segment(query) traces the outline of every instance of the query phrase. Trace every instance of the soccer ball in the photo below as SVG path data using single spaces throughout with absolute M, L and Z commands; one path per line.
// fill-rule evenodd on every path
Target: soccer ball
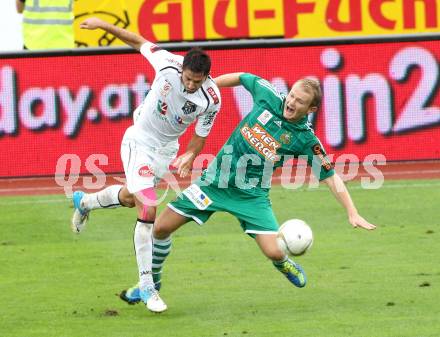
M 313 234 L 311 228 L 303 220 L 297 219 L 290 219 L 283 223 L 280 227 L 278 232 L 277 241 L 279 248 L 283 251 L 288 255 L 295 256 L 303 255 L 313 244 Z

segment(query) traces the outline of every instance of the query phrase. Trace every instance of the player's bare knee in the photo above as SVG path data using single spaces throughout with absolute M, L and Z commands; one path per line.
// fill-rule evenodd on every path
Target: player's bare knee
M 134 197 L 131 193 L 130 195 L 126 195 L 122 197 L 120 195 L 119 199 L 120 203 L 125 207 L 131 208 L 135 207 L 135 202 Z
M 153 236 L 157 239 L 164 239 L 170 236 L 172 232 L 169 228 L 159 221 L 159 222 L 156 221 L 153 228 Z
M 160 239 L 165 239 L 171 235 L 175 231 L 180 227 L 189 221 L 190 219 L 175 212 L 169 208 L 165 208 L 160 214 L 156 220 L 154 225 L 153 234 L 155 238 Z
M 121 189 L 119 192 L 118 197 L 120 204 L 125 207 L 132 208 L 136 206 L 135 199 L 134 195 L 128 191 L 127 187 L 125 186 L 121 188 Z

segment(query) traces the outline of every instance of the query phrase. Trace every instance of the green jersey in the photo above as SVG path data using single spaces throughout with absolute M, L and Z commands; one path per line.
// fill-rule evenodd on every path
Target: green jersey
M 327 158 L 322 145 L 309 124 L 306 116 L 300 121 L 293 123 L 286 120 L 283 116 L 283 112 L 286 96 L 278 92 L 268 81 L 251 74 L 242 74 L 239 81 L 252 95 L 254 104 L 250 113 L 241 121 L 208 168 L 201 177 L 200 183 L 215 186 L 219 188 L 237 188 L 247 193 L 259 195 L 268 193 L 273 171 L 278 167 L 283 166 L 286 161 L 294 157 L 305 156 L 315 175 L 321 180 L 334 175 L 333 166 Z

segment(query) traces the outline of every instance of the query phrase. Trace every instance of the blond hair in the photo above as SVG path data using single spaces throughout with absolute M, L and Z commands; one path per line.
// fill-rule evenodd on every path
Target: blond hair
M 304 78 L 297 81 L 302 87 L 313 94 L 313 98 L 311 103 L 310 106 L 319 108 L 322 100 L 322 92 L 319 80 L 312 78 Z

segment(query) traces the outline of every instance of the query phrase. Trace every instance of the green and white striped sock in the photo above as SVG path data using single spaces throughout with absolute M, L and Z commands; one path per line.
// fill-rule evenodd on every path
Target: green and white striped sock
M 152 262 L 152 266 L 153 280 L 156 286 L 156 289 L 160 288 L 162 272 L 163 265 L 167 257 L 171 251 L 171 244 L 172 246 L 171 236 L 167 238 L 162 240 L 153 238 L 153 247 Z

